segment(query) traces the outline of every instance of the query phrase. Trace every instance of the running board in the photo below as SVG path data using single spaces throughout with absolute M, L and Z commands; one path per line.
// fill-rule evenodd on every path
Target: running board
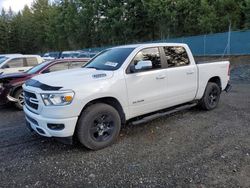
M 190 104 L 186 104 L 182 106 L 179 106 L 173 109 L 169 110 L 165 112 L 159 112 L 152 115 L 147 116 L 142 118 L 143 119 L 132 121 L 132 123 L 131 121 L 132 125 L 136 125 L 148 122 L 149 121 L 151 121 L 160 117 L 164 116 L 180 111 L 184 110 L 189 109 L 197 105 L 197 103 L 192 103 Z

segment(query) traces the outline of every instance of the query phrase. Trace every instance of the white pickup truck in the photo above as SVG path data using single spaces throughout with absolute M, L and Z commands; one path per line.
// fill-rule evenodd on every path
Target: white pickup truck
M 26 82 L 23 86 L 25 98 L 25 105 L 24 109 L 28 127 L 43 136 L 49 137 L 64 138 L 63 140 L 72 140 L 73 136 L 82 144 L 86 147 L 95 150 L 100 149 L 112 144 L 118 136 L 122 125 L 129 121 L 135 124 L 144 122 L 166 114 L 191 107 L 197 104 L 206 110 L 211 110 L 217 107 L 219 101 L 220 95 L 223 90 L 229 91 L 231 87 L 229 83 L 229 61 L 196 64 L 189 48 L 186 44 L 172 43 L 155 43 L 153 44 L 141 44 L 116 47 L 109 49 L 103 51 L 93 58 L 85 67 L 73 70 L 62 71 L 38 76 Z
M 31 55 L 13 54 L 2 54 L 4 55 L 0 55 L 0 75 L 12 73 L 24 72 L 37 65 L 43 62 L 44 61 L 42 57 L 38 55 Z

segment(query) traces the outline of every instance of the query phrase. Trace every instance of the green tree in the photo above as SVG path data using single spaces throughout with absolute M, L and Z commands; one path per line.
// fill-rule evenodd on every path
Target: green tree
M 250 29 L 250 0 L 244 0 L 244 1 L 241 7 L 245 18 L 244 27 L 246 29 Z

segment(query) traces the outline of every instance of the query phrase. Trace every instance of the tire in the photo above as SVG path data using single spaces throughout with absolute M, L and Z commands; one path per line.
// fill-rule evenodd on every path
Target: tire
M 114 143 L 117 138 L 118 138 L 121 127 L 121 119 L 119 114 L 117 110 L 113 107 L 109 105 L 102 103 L 98 103 L 90 106 L 85 109 L 81 115 L 78 122 L 76 132 L 77 137 L 80 143 L 86 147 L 90 149 L 95 150 L 101 149 L 110 145 Z
M 215 109 L 218 105 L 220 97 L 221 91 L 220 87 L 217 84 L 212 82 L 208 82 L 208 83 L 203 96 L 201 100 L 199 102 L 200 107 L 205 110 L 210 110 Z
M 18 99 L 18 102 L 15 103 L 15 107 L 19 109 L 19 110 L 23 110 L 24 100 L 23 89 L 18 89 L 14 94 L 14 98 Z

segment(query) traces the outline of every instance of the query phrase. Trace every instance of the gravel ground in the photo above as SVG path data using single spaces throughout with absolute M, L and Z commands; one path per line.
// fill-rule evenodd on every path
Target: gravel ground
M 214 187 L 250 187 L 250 66 L 239 66 L 232 71 L 233 89 L 229 94 L 223 93 L 219 107 L 213 111 L 205 112 L 194 108 L 190 110 L 176 113 L 147 123 L 135 126 L 128 125 L 123 129 L 117 142 L 112 146 L 99 151 L 90 151 L 78 145 L 71 146 L 58 143 L 52 139 L 48 139 L 33 135 L 26 130 L 23 112 L 17 111 L 11 106 L 0 106 L 0 187 L 127 187 L 195 187 L 199 188 Z

